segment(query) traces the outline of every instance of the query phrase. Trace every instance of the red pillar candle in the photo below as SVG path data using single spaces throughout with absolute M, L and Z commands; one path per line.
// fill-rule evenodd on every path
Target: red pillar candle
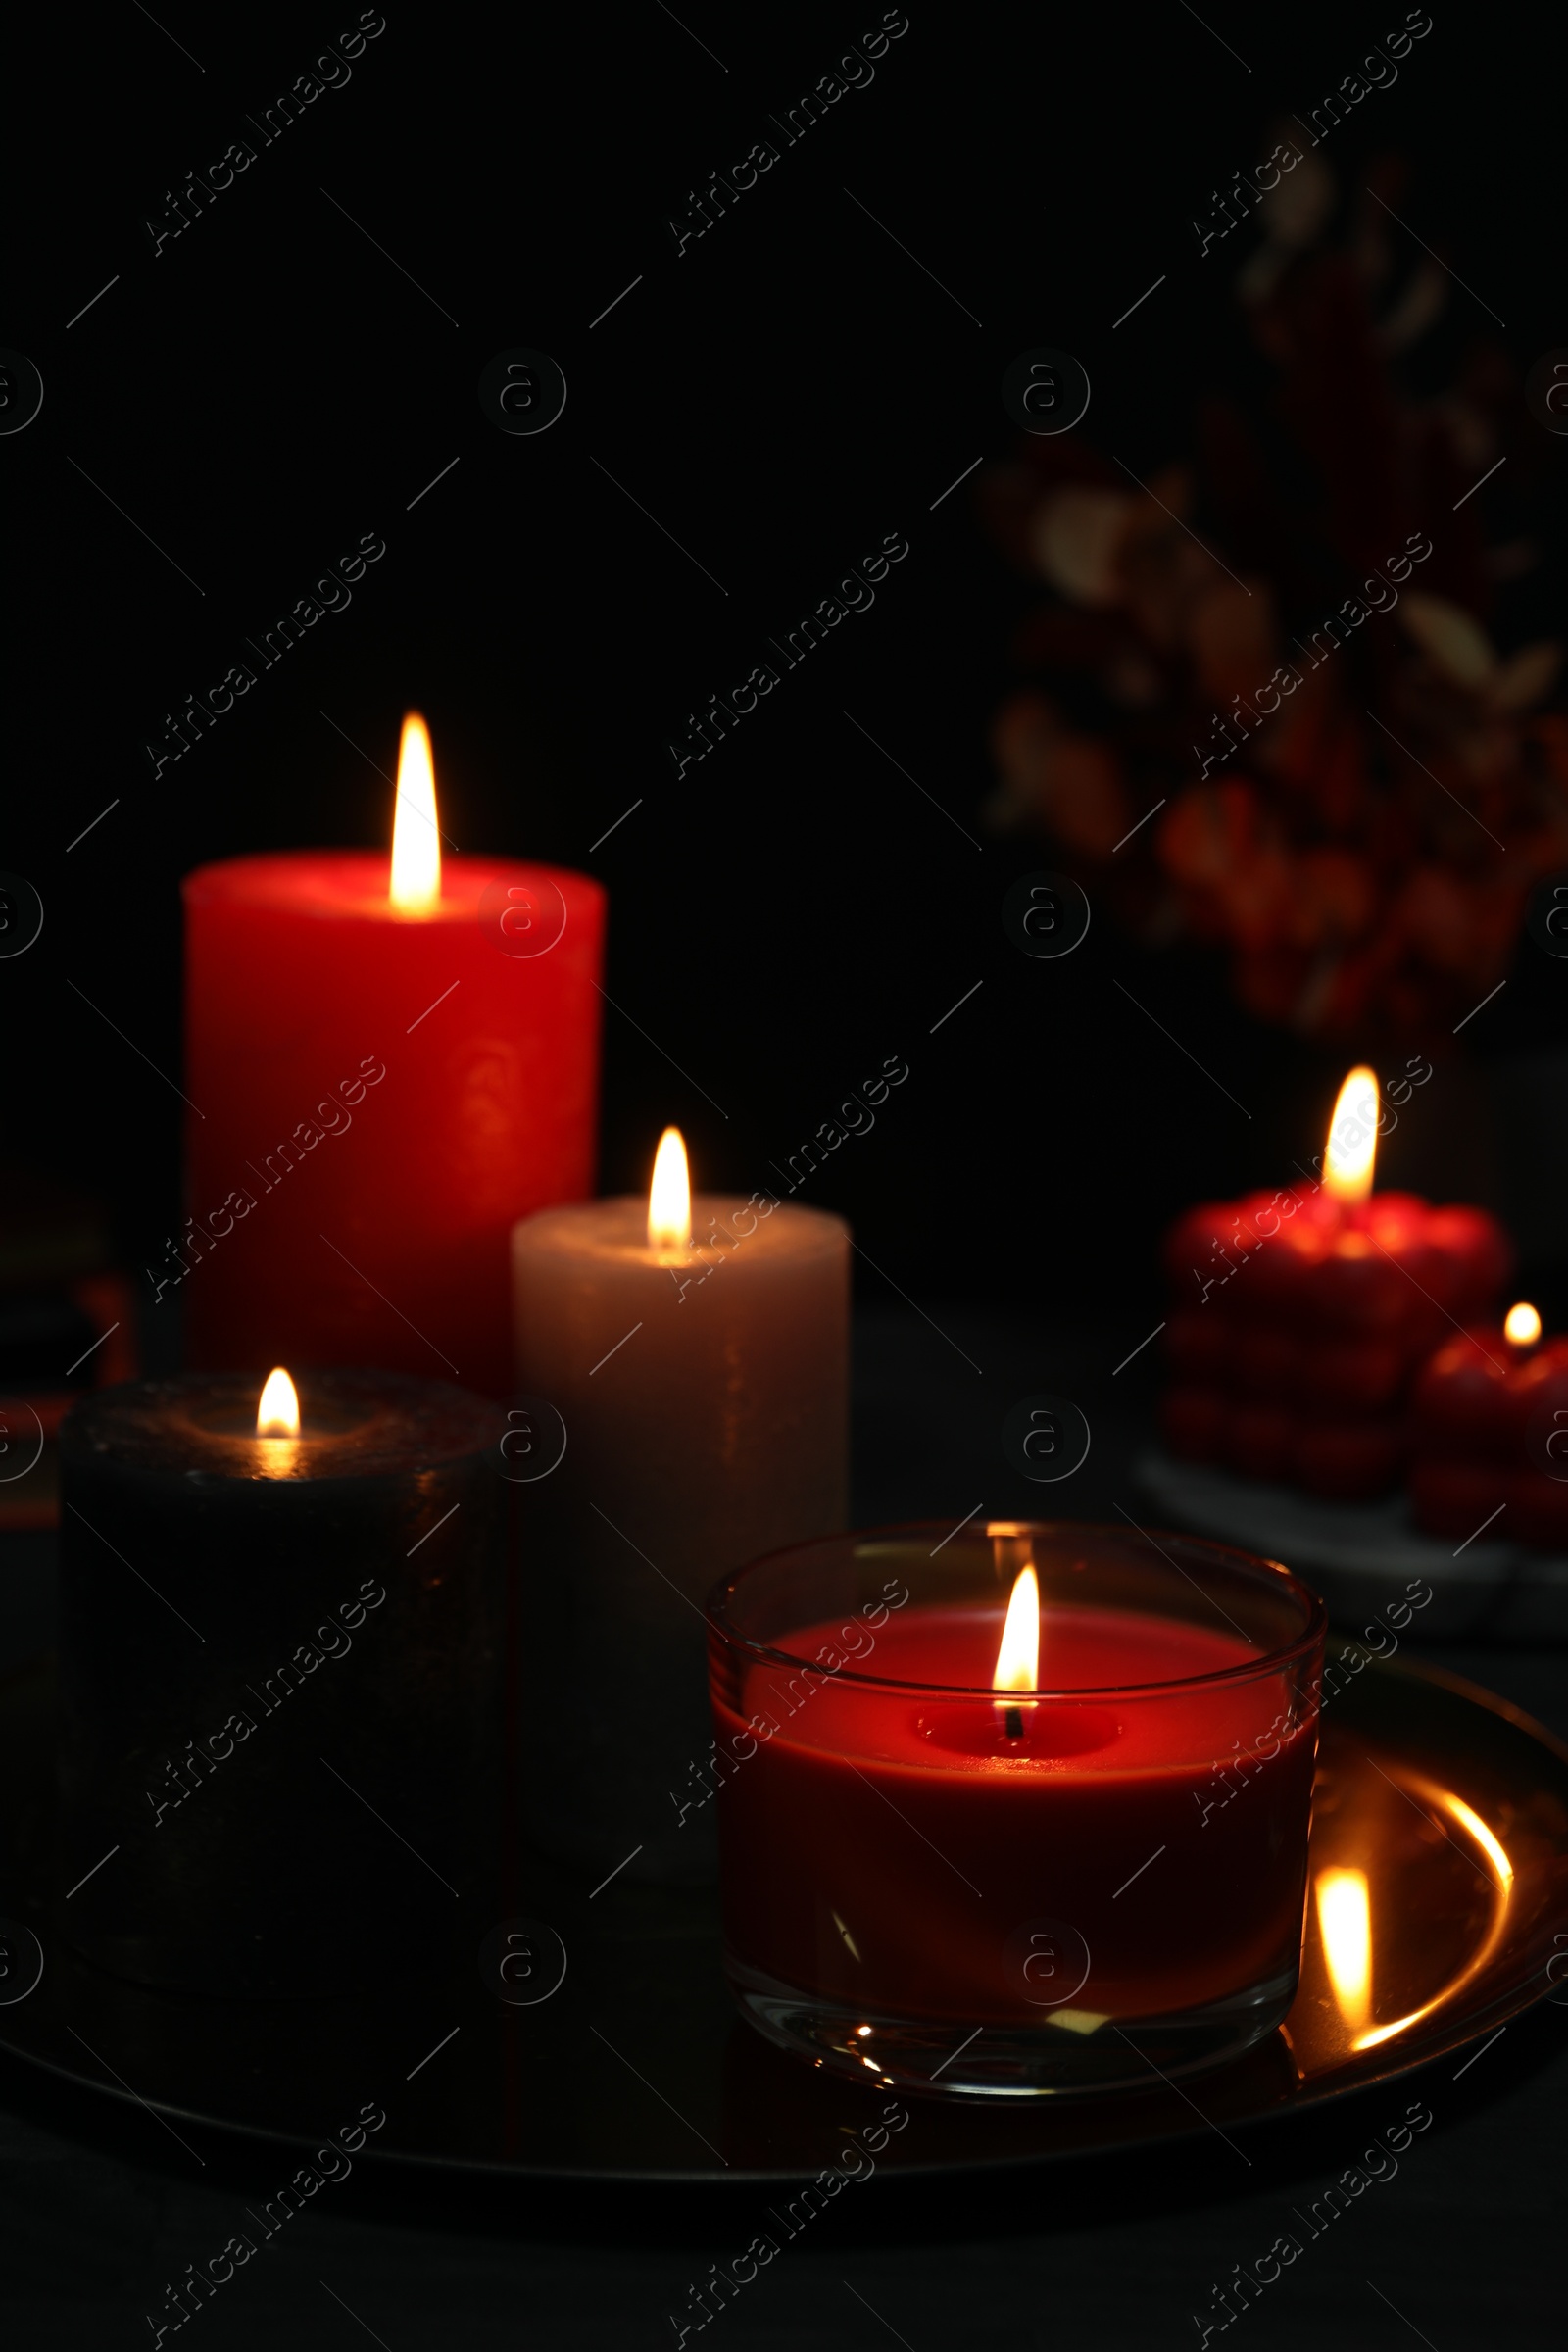
M 1172 1295 L 1165 1343 L 1174 1380 L 1162 1403 L 1162 1427 L 1173 1451 L 1328 1495 L 1368 1496 L 1392 1486 L 1405 1467 L 1409 1388 L 1423 1361 L 1455 1325 L 1486 1314 L 1512 1265 L 1507 1239 L 1487 1211 L 1464 1205 L 1435 1206 L 1415 1195 L 1372 1192 L 1378 1102 L 1374 1073 L 1364 1067 L 1349 1073 L 1336 1105 L 1320 1185 L 1315 1180 L 1188 1211 L 1170 1230 L 1163 1252 Z
M 1413 1396 L 1410 1487 L 1413 1515 L 1420 1526 L 1437 1535 L 1472 1539 L 1487 1529 L 1500 1539 L 1568 1551 L 1568 1336 L 1543 1341 L 1539 1313 L 1522 1301 L 1501 1322 L 1455 1333 L 1436 1351 L 1419 1378 Z
M 442 859 L 424 722 L 413 717 L 405 725 L 392 859 L 359 851 L 251 857 L 203 867 L 186 878 L 186 1226 L 150 1274 L 158 1300 L 182 1284 L 188 1362 L 200 1367 L 373 1364 L 501 1393 L 511 1381 L 510 1229 L 520 1215 L 590 1193 L 595 1163 L 604 893 L 593 880 L 564 870 L 470 856 Z
M 1102 1528 L 994 1525 L 958 1534 L 934 1526 L 830 1539 L 760 1561 L 716 1589 L 709 1611 L 727 1968 L 741 2007 L 774 2039 L 843 2070 L 965 2094 L 1088 2088 L 1215 2060 L 1270 2033 L 1293 1998 L 1299 1954 L 1324 1609 L 1285 1569 L 1193 1540 Z

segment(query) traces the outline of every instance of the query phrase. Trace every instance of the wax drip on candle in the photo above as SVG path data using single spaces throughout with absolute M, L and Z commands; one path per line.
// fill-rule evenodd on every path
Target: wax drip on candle
M 441 898 L 441 858 L 430 738 L 422 715 L 410 711 L 403 723 L 395 802 L 389 895 L 392 906 L 407 913 L 425 912 L 437 906 Z
M 688 1163 L 683 1140 L 678 1128 L 665 1128 L 657 1151 L 650 1190 L 647 1232 L 650 1248 L 685 1251 L 691 1245 L 691 1200 Z
M 1015 1579 L 1001 1641 L 992 1689 L 1034 1692 L 1037 1689 L 1040 1637 L 1040 1598 L 1037 1572 L 1032 1564 L 1022 1568 Z M 1024 1724 L 1022 1705 L 1012 1704 L 1001 1709 L 1005 1737 L 1016 1740 L 1023 1736 Z
M 1360 1204 L 1372 1194 L 1379 1113 L 1378 1083 L 1374 1070 L 1359 1064 L 1348 1073 L 1340 1090 L 1331 1120 L 1324 1160 L 1324 1190 L 1346 1209 Z

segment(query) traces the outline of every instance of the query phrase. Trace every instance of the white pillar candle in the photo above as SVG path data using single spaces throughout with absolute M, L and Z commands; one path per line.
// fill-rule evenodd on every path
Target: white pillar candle
M 650 1200 L 630 1197 L 546 1210 L 518 1223 L 512 1234 L 518 1389 L 555 1406 L 565 1422 L 566 1451 L 551 1474 L 524 1488 L 521 1688 L 525 1823 L 532 1841 L 597 1871 L 625 1862 L 627 1877 L 695 1884 L 713 1875 L 715 1849 L 703 1602 L 718 1576 L 764 1552 L 847 1523 L 849 1230 L 839 1217 L 760 1196 L 689 1196 L 681 1138 L 671 1129 L 661 1146 Z

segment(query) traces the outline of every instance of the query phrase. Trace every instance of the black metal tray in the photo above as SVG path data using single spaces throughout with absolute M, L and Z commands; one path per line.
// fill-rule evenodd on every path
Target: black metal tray
M 532 1923 L 529 1967 L 546 1997 L 510 2007 L 481 1971 L 481 1948 L 508 1920 L 460 1920 L 449 1965 L 410 1986 L 367 1928 L 363 1986 L 352 1997 L 259 2004 L 160 1993 L 102 1974 L 74 1955 L 49 1915 L 52 1674 L 38 1666 L 0 1687 L 0 1918 L 13 1927 L 0 1993 L 0 2049 L 119 2101 L 139 2100 L 182 2142 L 208 2130 L 272 2140 L 309 2153 L 368 2110 L 385 2114 L 361 2152 L 404 2164 L 582 2182 L 800 2179 L 832 2162 L 894 2108 L 908 2119 L 877 2150 L 882 2171 L 938 2172 L 1141 2147 L 1296 2112 L 1405 2073 L 1489 2035 L 1555 1987 L 1548 1969 L 1568 1924 L 1568 1750 L 1509 1704 L 1438 1670 L 1364 1661 L 1325 1706 L 1311 1867 L 1364 1870 L 1371 1892 L 1372 2006 L 1358 2019 L 1335 1993 L 1310 1901 L 1300 1990 L 1284 2028 L 1240 2062 L 1143 2091 L 989 2107 L 911 2098 L 834 2080 L 766 2044 L 734 2014 L 722 1976 L 714 1897 L 612 1882 L 592 1893 L 540 1864 L 527 1866 L 516 1910 Z M 21 1998 L 19 1990 L 42 1949 L 42 1975 Z

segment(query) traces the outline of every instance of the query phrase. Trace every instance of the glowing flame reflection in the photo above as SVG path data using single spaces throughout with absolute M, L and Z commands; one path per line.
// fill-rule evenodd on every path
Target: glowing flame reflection
M 1366 2027 L 1370 2014 L 1371 1971 L 1371 1930 L 1368 1881 L 1365 1872 L 1348 1868 L 1324 1868 L 1316 1874 L 1315 1892 L 1320 1937 L 1331 1984 L 1344 2021 L 1356 2034 Z

